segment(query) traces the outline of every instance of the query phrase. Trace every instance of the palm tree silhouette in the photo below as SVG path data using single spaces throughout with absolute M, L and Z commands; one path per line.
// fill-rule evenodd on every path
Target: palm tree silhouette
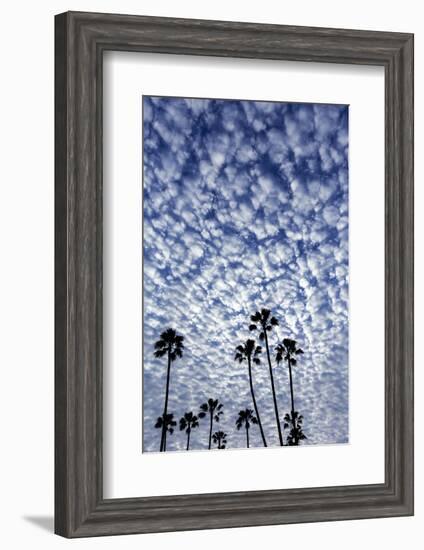
M 251 365 L 252 361 L 256 364 L 260 364 L 259 356 L 262 351 L 261 347 L 255 345 L 255 341 L 251 339 L 247 339 L 244 345 L 239 345 L 236 349 L 236 353 L 234 359 L 241 363 L 245 360 L 247 360 L 248 366 L 249 380 L 252 399 L 255 411 L 261 434 L 264 446 L 264 447 L 268 447 L 266 441 L 260 418 L 255 396 L 254 391 L 252 379 L 252 369 Z
M 299 441 L 307 438 L 303 432 L 303 426 L 302 428 L 303 420 L 303 416 L 298 413 L 297 411 L 293 411 L 292 415 L 286 414 L 284 418 L 285 421 L 284 426 L 285 429 L 291 425 L 290 433 L 287 438 L 287 445 L 292 446 L 299 445 Z M 294 419 L 294 423 L 293 425 L 292 419 Z
M 176 426 L 177 422 L 173 420 L 173 414 L 167 414 L 165 415 L 160 416 L 162 417 L 158 417 L 155 426 L 155 428 L 160 429 L 166 433 L 172 434 L 174 431 L 174 427 Z M 164 447 L 160 450 L 166 451 L 166 437 L 164 441 Z
M 208 449 L 211 450 L 211 445 L 213 425 L 213 421 L 219 422 L 220 417 L 223 413 L 222 409 L 224 404 L 219 403 L 218 399 L 209 398 L 207 402 L 203 403 L 200 407 L 200 411 L 198 415 L 199 418 L 204 418 L 209 411 L 210 418 L 209 435 L 209 440 Z
M 181 431 L 185 430 L 187 437 L 187 443 L 186 450 L 189 451 L 191 430 L 199 426 L 198 417 L 191 412 L 186 412 L 183 417 L 180 418 L 179 425 Z
M 240 430 L 244 424 L 246 432 L 246 436 L 247 448 L 249 448 L 249 432 L 250 424 L 257 424 L 258 422 L 257 418 L 253 415 L 253 410 L 246 408 L 245 410 L 241 410 L 236 421 L 237 430 Z
M 227 434 L 222 431 L 218 431 L 214 433 L 212 437 L 214 443 L 217 444 L 218 449 L 225 449 L 226 447 L 227 439 Z
M 287 362 L 289 370 L 290 391 L 291 395 L 291 416 L 292 418 L 291 423 L 294 431 L 296 431 L 296 422 L 294 402 L 293 380 L 292 375 L 292 366 L 294 366 L 298 363 L 294 356 L 300 355 L 304 353 L 302 349 L 296 347 L 297 345 L 296 341 L 291 339 L 287 338 L 283 340 L 282 344 L 278 344 L 275 348 L 276 354 L 275 358 L 278 365 L 282 360 Z
M 183 342 L 184 337 L 177 334 L 175 330 L 171 328 L 169 328 L 160 335 L 160 339 L 156 342 L 154 347 L 155 349 L 154 356 L 158 358 L 162 357 L 166 355 L 168 360 L 164 408 L 162 417 L 166 419 L 167 413 L 169 391 L 170 373 L 171 364 L 178 357 L 182 358 L 184 346 Z M 166 434 L 167 432 L 165 423 L 163 423 L 161 436 L 160 451 L 165 451 L 166 445 Z
M 272 328 L 279 324 L 277 319 L 271 315 L 271 311 L 268 309 L 262 308 L 260 312 L 258 311 L 250 318 L 252 322 L 249 326 L 249 331 L 259 330 L 259 336 L 260 340 L 264 340 L 265 342 L 270 375 L 273 399 L 280 446 L 284 446 L 280 422 L 273 375 L 267 332 L 271 332 Z

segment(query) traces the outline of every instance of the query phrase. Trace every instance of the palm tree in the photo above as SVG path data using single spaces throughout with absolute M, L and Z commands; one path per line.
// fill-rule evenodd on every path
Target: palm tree
M 217 445 L 218 449 L 225 449 L 226 447 L 227 439 L 227 434 L 222 431 L 218 431 L 213 433 L 213 442 Z
M 222 409 L 224 404 L 219 403 L 218 399 L 209 398 L 207 402 L 203 403 L 200 407 L 200 411 L 198 415 L 199 418 L 204 418 L 209 411 L 210 419 L 209 436 L 209 440 L 208 449 L 211 450 L 211 445 L 213 425 L 213 421 L 219 422 L 220 417 L 223 413 Z
M 187 437 L 187 443 L 186 450 L 189 451 L 191 430 L 199 426 L 198 417 L 191 412 L 186 412 L 183 417 L 180 418 L 179 425 L 181 431 L 185 430 Z
M 296 411 L 294 411 L 291 416 L 288 414 L 285 415 L 284 420 L 285 420 L 284 427 L 285 429 L 292 425 L 290 432 L 287 438 L 287 444 L 290 446 L 294 446 L 299 445 L 299 441 L 308 438 L 304 435 L 302 426 L 303 422 L 303 416 Z M 293 426 L 292 417 L 294 420 L 294 424 Z
M 279 324 L 277 319 L 271 315 L 271 311 L 268 309 L 262 308 L 260 312 L 258 311 L 250 318 L 252 322 L 249 326 L 249 331 L 259 330 L 259 336 L 260 340 L 265 341 L 268 362 L 271 382 L 274 406 L 279 439 L 280 445 L 283 446 L 283 440 L 278 410 L 274 381 L 271 362 L 267 332 L 271 332 L 272 328 Z
M 155 428 L 160 429 L 166 433 L 168 432 L 168 433 L 172 434 L 177 423 L 173 419 L 174 414 L 168 414 L 164 415 L 160 416 L 162 417 L 158 417 L 155 426 Z M 163 449 L 161 447 L 161 451 L 166 451 L 166 439 L 165 437 Z
M 291 395 L 291 414 L 292 418 L 291 421 L 293 430 L 296 430 L 296 421 L 295 414 L 293 385 L 292 372 L 292 366 L 294 366 L 298 363 L 294 356 L 300 355 L 304 353 L 302 349 L 296 347 L 297 345 L 296 341 L 291 339 L 287 338 L 283 340 L 282 344 L 278 344 L 275 348 L 276 354 L 275 358 L 278 365 L 283 360 L 287 362 L 289 370 L 290 391 Z
M 171 363 L 176 360 L 177 357 L 182 357 L 184 346 L 183 342 L 184 338 L 183 336 L 177 334 L 175 330 L 169 327 L 166 331 L 162 332 L 159 339 L 154 346 L 155 349 L 154 356 L 158 358 L 167 355 L 167 372 L 165 396 L 165 400 L 163 413 L 162 417 L 166 419 L 167 413 L 169 390 L 170 374 Z M 160 448 L 161 453 L 166 447 L 166 436 L 167 430 L 164 422 L 162 425 L 162 430 Z
M 250 424 L 257 424 L 258 422 L 257 418 L 253 415 L 253 410 L 246 408 L 245 410 L 241 410 L 236 421 L 237 430 L 240 430 L 244 424 L 246 432 L 246 436 L 247 448 L 249 448 L 249 432 Z
M 234 359 L 241 363 L 245 360 L 247 360 L 248 366 L 249 380 L 252 399 L 263 442 L 264 447 L 268 447 L 266 441 L 259 414 L 253 387 L 252 376 L 252 369 L 251 365 L 252 361 L 256 364 L 260 364 L 259 354 L 263 351 L 261 347 L 255 345 L 255 341 L 251 339 L 247 339 L 244 345 L 239 345 L 236 349 L 236 353 Z

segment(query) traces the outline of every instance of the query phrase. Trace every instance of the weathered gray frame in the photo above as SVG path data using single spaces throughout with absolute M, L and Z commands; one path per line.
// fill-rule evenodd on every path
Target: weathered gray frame
M 56 82 L 55 245 L 56 308 L 55 359 L 55 470 L 55 532 L 66 537 L 75 537 L 292 523 L 412 515 L 413 511 L 413 34 L 329 29 L 87 13 L 69 12 L 56 16 L 55 61 Z M 385 67 L 385 308 L 385 482 L 381 484 L 335 487 L 105 500 L 102 495 L 102 55 L 105 50 L 119 50 L 372 65 Z

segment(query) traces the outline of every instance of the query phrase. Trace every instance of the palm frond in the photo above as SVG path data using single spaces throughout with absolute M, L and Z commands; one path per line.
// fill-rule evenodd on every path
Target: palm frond
M 255 314 L 251 315 L 250 320 L 254 323 L 256 323 L 260 321 L 261 319 L 261 313 L 258 311 L 256 311 Z
M 247 355 L 251 355 L 254 350 L 255 346 L 255 341 L 252 339 L 247 339 L 244 347 L 246 356 Z
M 174 341 L 176 336 L 176 332 L 174 329 L 170 328 L 169 327 L 166 331 L 162 332 L 162 333 L 160 336 L 161 339 L 169 343 Z
M 269 317 L 271 313 L 271 311 L 270 310 L 266 308 L 262 308 L 260 313 L 261 317 L 261 320 L 264 324 L 265 323 L 267 322 Z
M 163 340 L 157 340 L 159 341 L 155 342 L 154 347 L 156 349 L 162 349 L 167 346 L 167 343 Z

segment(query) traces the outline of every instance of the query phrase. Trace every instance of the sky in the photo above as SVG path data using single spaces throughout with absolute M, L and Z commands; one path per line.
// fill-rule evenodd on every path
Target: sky
M 160 431 L 153 426 L 163 411 L 167 363 L 165 358 L 154 358 L 154 343 L 169 326 L 185 337 L 184 356 L 172 363 L 168 410 L 177 421 L 187 411 L 199 412 L 199 406 L 210 397 L 222 401 L 224 414 L 214 429 L 227 433 L 228 449 L 246 447 L 245 432 L 236 430 L 235 421 L 240 409 L 253 408 L 246 363 L 234 362 L 235 347 L 256 335 L 249 331 L 250 316 L 263 307 L 270 309 L 280 325 L 269 334 L 271 351 L 284 338 L 293 338 L 304 351 L 293 371 L 295 407 L 304 417 L 305 445 L 348 443 L 348 106 L 229 100 L 176 98 L 143 96 L 143 451 L 159 451 Z M 269 447 L 278 443 L 268 364 L 263 353 L 261 365 L 253 365 L 253 382 L 262 423 Z M 288 366 L 273 364 L 280 419 L 290 410 Z M 208 447 L 208 426 L 205 418 L 191 434 L 191 448 L 200 450 Z M 185 433 L 177 430 L 167 438 L 167 450 L 185 450 Z M 262 446 L 259 429 L 255 425 L 250 428 L 250 446 Z

